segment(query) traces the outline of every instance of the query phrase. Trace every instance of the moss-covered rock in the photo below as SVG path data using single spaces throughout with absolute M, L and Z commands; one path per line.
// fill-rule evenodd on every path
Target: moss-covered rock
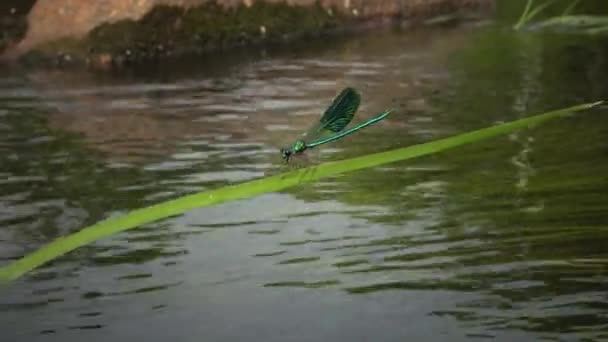
M 350 19 L 333 10 L 326 9 L 318 3 L 312 6 L 291 6 L 284 3 L 272 3 L 257 1 L 251 6 L 240 5 L 232 8 L 226 8 L 213 1 L 196 7 L 185 8 L 162 5 L 156 7 L 138 21 L 126 20 L 103 24 L 94 29 L 83 40 L 65 39 L 43 45 L 23 56 L 22 61 L 33 61 L 38 64 L 43 60 L 57 64 L 85 63 L 97 67 L 122 66 L 140 62 L 154 60 L 172 55 L 198 53 L 248 44 L 283 41 L 296 37 L 315 35 L 339 27 L 344 27 L 350 23 Z

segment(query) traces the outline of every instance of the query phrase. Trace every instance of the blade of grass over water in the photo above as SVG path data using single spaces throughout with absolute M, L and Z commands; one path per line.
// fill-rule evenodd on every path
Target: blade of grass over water
M 537 15 L 545 9 L 554 3 L 555 3 L 555 0 L 547 1 L 536 7 L 533 7 L 533 0 L 528 0 L 523 12 L 518 21 L 514 26 L 515 29 L 519 29 L 533 19 Z
M 575 0 L 566 8 L 562 14 L 562 16 L 566 16 L 571 14 L 576 7 L 577 7 L 581 0 Z
M 592 35 L 608 33 L 608 16 L 604 15 L 598 15 L 572 14 L 575 8 L 580 2 L 580 0 L 572 1 L 569 6 L 565 9 L 561 15 L 536 22 L 532 22 L 533 18 L 557 1 L 549 0 L 535 7 L 533 6 L 534 0 L 528 0 L 526 5 L 517 23 L 512 27 L 516 30 L 520 30 L 524 28 L 532 29 L 557 30 L 561 31 L 566 30 L 571 33 L 575 33 Z
M 181 214 L 192 209 L 214 205 L 219 203 L 247 198 L 266 193 L 277 191 L 300 184 L 317 180 L 321 178 L 433 154 L 464 145 L 507 134 L 517 130 L 534 126 L 556 118 L 562 117 L 600 105 L 603 101 L 593 103 L 583 104 L 530 117 L 426 143 L 340 161 L 331 162 L 265 178 L 189 195 L 137 210 L 120 217 L 108 219 L 84 228 L 78 232 L 58 239 L 36 251 L 0 269 L 0 281 L 11 281 L 40 266 L 73 250 L 105 237 L 152 222 Z
M 547 30 L 566 31 L 571 33 L 588 34 L 593 34 L 597 32 L 605 31 L 608 27 L 608 16 L 592 15 L 568 15 L 564 16 L 554 17 L 533 24 L 531 27 L 538 30 L 539 29 Z

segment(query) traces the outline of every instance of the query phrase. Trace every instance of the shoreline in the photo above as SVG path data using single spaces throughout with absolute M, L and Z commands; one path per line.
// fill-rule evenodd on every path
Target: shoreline
M 156 5 L 139 20 L 125 19 L 97 26 L 83 37 L 66 37 L 42 43 L 24 52 L 8 49 L 0 58 L 2 64 L 15 64 L 30 68 L 84 68 L 98 70 L 109 70 L 126 68 L 169 60 L 176 57 L 229 53 L 232 49 L 284 45 L 308 39 L 318 40 L 349 35 L 382 27 L 412 27 L 430 25 L 449 25 L 460 22 L 483 19 L 487 5 L 492 0 L 474 0 L 479 6 L 444 13 L 440 11 L 434 17 L 432 11 L 421 17 L 410 17 L 398 12 L 389 15 L 361 16 L 354 10 L 348 13 L 334 7 L 326 7 L 317 2 L 312 6 L 291 5 L 261 1 L 248 5 L 242 3 L 230 8 L 225 8 L 214 1 L 187 8 L 176 6 Z

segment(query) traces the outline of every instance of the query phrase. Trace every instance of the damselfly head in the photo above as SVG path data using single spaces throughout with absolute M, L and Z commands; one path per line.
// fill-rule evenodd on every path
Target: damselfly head
M 281 148 L 281 152 L 282 158 L 286 161 L 288 161 L 292 153 L 291 149 L 287 148 Z

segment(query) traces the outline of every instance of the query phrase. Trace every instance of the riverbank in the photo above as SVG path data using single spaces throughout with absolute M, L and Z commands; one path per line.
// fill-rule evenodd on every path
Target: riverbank
M 112 6 L 113 0 L 106 1 L 105 6 L 98 4 L 90 5 L 69 0 L 61 0 L 63 4 L 50 7 L 48 0 L 38 0 L 27 15 L 27 30 L 23 20 L 15 19 L 15 38 L 3 38 L 5 52 L 1 59 L 6 63 L 18 63 L 30 66 L 48 66 L 52 67 L 83 66 L 98 69 L 117 68 L 162 60 L 170 57 L 219 51 L 227 51 L 231 48 L 264 44 L 280 44 L 300 39 L 347 33 L 377 25 L 397 22 L 418 23 L 433 17 L 448 15 L 450 19 L 463 18 L 472 13 L 485 13 L 493 8 L 493 0 L 458 0 L 406 1 L 386 0 L 366 1 L 308 0 L 284 2 L 272 1 L 235 1 L 173 0 L 123 1 Z

